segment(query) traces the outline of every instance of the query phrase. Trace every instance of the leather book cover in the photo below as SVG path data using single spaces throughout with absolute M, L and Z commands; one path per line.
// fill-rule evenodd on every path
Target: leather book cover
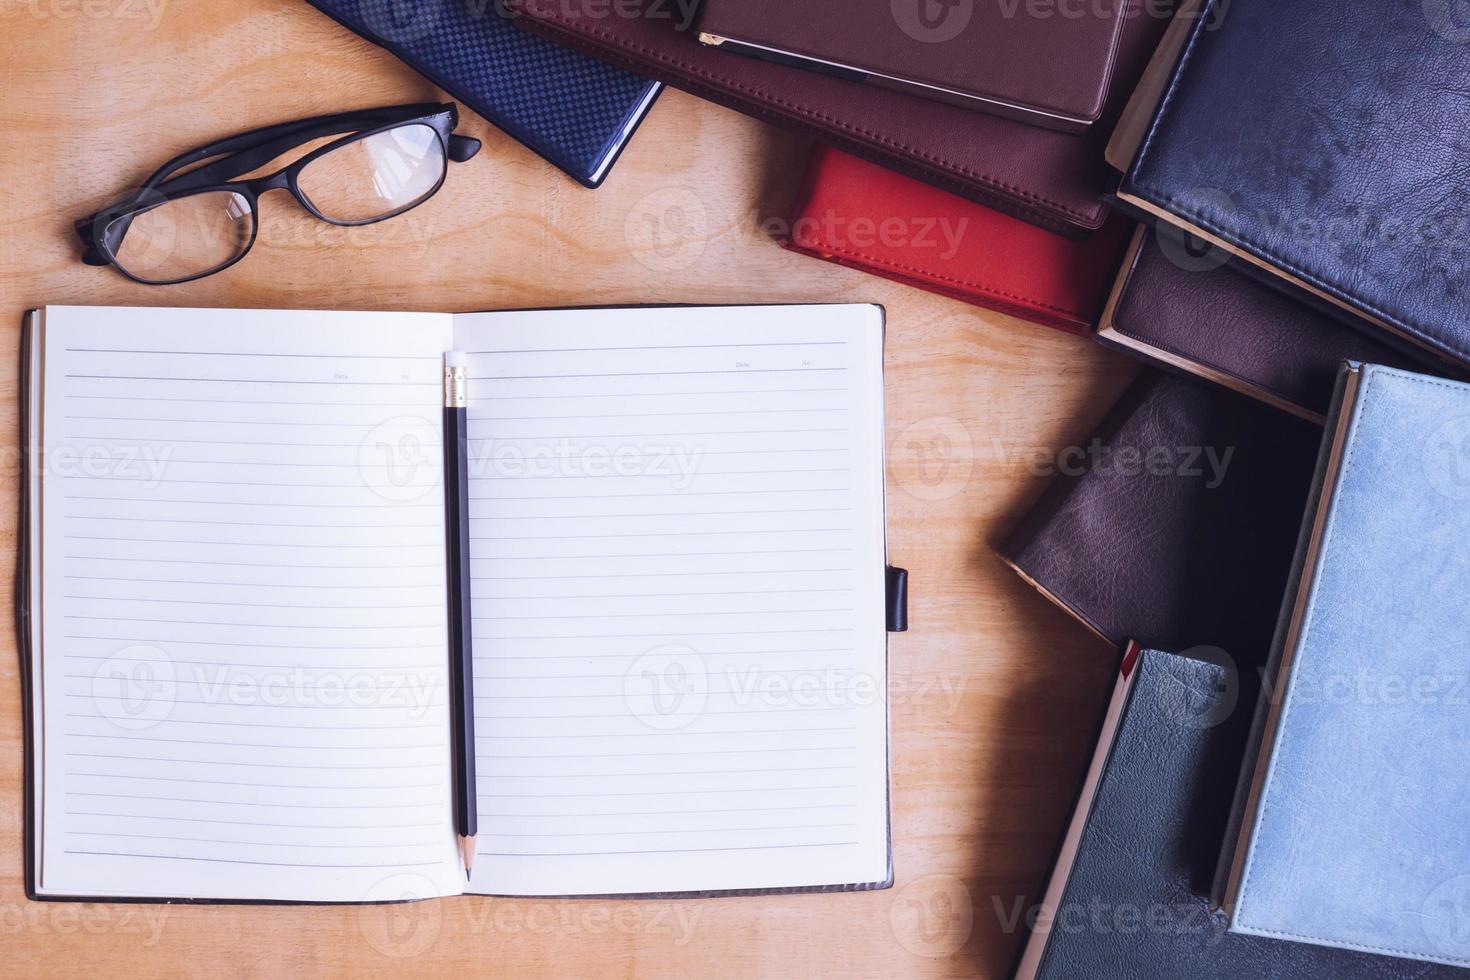
M 1132 665 L 1133 677 L 1111 741 L 1099 741 L 1093 763 L 1100 771 L 1086 808 L 1079 807 L 1073 819 L 1076 842 L 1053 872 L 1054 907 L 1045 903 L 1028 943 L 1039 947 L 1020 958 L 1016 980 L 1122 977 L 1144 980 L 1196 977 L 1223 980 L 1298 980 L 1312 976 L 1364 980 L 1441 980 L 1464 975 L 1459 971 L 1400 959 L 1233 933 L 1198 893 L 1223 829 L 1223 814 L 1229 802 L 1229 778 L 1244 758 L 1248 700 L 1240 696 L 1243 679 L 1217 664 L 1154 650 L 1143 650 Z
M 1470 113 L 1470 87 L 1431 81 L 1470 78 L 1470 45 L 1450 3 L 1339 3 L 1328 0 L 1215 0 L 1198 20 L 1118 190 L 1119 201 L 1137 213 L 1185 228 L 1228 250 L 1257 275 L 1327 305 L 1342 315 L 1424 347 L 1459 363 L 1470 363 L 1470 320 L 1463 315 L 1470 288 L 1470 237 L 1465 234 L 1470 184 L 1462 122 Z
M 480 5 L 453 0 L 421 0 L 410 5 L 382 0 L 308 0 L 314 7 L 355 33 L 389 51 L 465 105 L 587 187 L 599 187 L 657 97 L 662 85 L 514 28 L 490 3 Z
M 1125 16 L 1138 15 L 1129 0 L 1106 0 L 1079 9 L 1080 15 L 1033 11 L 999 0 L 962 4 L 896 3 L 881 0 L 703 0 L 699 24 L 701 41 L 753 56 L 789 60 L 809 68 L 839 72 L 854 79 L 1063 132 L 1085 132 L 1102 114 Z
M 1219 261 L 1221 254 L 1216 249 L 1202 255 L 1189 250 L 1178 230 L 1138 228 L 1096 334 L 1099 342 L 1167 368 L 1180 370 L 1230 388 L 1320 424 L 1329 408 L 1339 366 L 1347 359 L 1405 367 L 1420 365 L 1420 360 L 1391 343 L 1354 328 L 1310 304 L 1302 303 Z
M 1098 318 L 1133 223 L 1115 216 L 1097 233 L 1082 241 L 1066 238 L 836 150 L 818 146 L 808 167 L 804 190 L 780 243 L 786 248 L 1071 333 L 1087 335 Z
M 1147 15 L 1125 17 L 1112 82 L 1102 117 L 1086 134 L 1060 133 L 819 73 L 726 52 L 699 43 L 686 7 L 657 0 L 622 0 L 615 14 L 604 0 L 500 0 L 518 24 L 699 96 L 783 127 L 1059 233 L 1080 237 L 1102 227 L 1109 211 L 1101 199 L 1117 182 L 1104 157 L 1107 135 L 1167 27 L 1170 0 L 1146 5 Z M 921 0 L 894 0 L 917 5 Z
M 1223 900 L 1233 931 L 1470 968 L 1470 846 L 1463 833 L 1470 815 L 1462 768 L 1470 749 L 1465 706 L 1466 672 L 1463 650 L 1470 623 L 1464 600 L 1465 541 L 1470 540 L 1470 482 L 1463 453 L 1470 427 L 1470 385 L 1380 366 L 1354 364 L 1344 367 L 1337 404 L 1318 468 L 1314 508 L 1303 523 L 1294 576 L 1272 652 L 1271 697 L 1263 697 L 1257 723 L 1259 750 L 1249 758 L 1237 797 L 1240 830 L 1231 844 Z
M 1093 436 L 1057 455 L 1062 473 L 1000 547 L 1001 556 L 1030 583 L 1113 645 L 1134 637 L 1146 645 L 1181 650 L 1202 646 L 1221 648 L 1238 664 L 1259 666 L 1268 654 L 1321 437 L 1319 427 L 1217 386 L 1149 369 L 1141 375 Z

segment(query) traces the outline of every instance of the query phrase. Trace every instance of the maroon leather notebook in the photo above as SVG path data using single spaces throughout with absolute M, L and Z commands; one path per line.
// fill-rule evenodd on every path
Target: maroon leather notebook
M 1091 437 L 1076 444 L 1078 464 L 1061 475 L 1001 545 L 1001 556 L 1029 583 L 1114 646 L 1133 636 L 1149 646 L 1185 650 L 1198 646 L 1221 647 L 1241 668 L 1266 662 L 1321 442 L 1321 428 L 1223 388 L 1147 369 Z
M 1156 2 L 1147 4 L 1150 14 L 1125 17 L 1109 95 L 1100 121 L 1085 135 L 1061 133 L 788 66 L 734 54 L 700 44 L 691 25 L 679 18 L 680 5 L 658 0 L 501 0 L 522 26 L 580 48 L 604 60 L 792 130 L 1051 230 L 1078 238 L 1101 227 L 1108 212 L 1101 198 L 1115 179 L 1103 156 L 1109 131 L 1167 27 Z
M 1080 16 L 1054 8 L 1044 16 L 1001 0 L 940 3 L 921 0 L 703 0 L 699 25 L 701 42 L 748 55 L 788 61 L 857 80 L 1063 132 L 1084 132 L 1102 115 L 1122 27 L 1121 2 L 1103 2 L 1083 8 Z
M 1168 368 L 1193 374 L 1321 424 L 1327 412 L 1342 361 L 1353 360 L 1444 373 L 1446 365 L 1426 367 L 1419 359 L 1216 260 L 1217 250 L 1200 257 L 1187 251 L 1177 231 L 1138 229 L 1097 330 L 1098 342 Z

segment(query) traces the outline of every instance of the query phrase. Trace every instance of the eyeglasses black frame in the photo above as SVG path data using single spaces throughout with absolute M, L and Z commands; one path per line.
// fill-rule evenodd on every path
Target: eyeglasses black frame
M 423 124 L 435 132 L 447 162 L 466 162 L 482 148 L 478 139 L 453 133 L 459 119 L 455 103 L 421 103 L 339 113 L 266 126 L 210 143 L 177 156 L 156 170 L 137 190 L 74 223 L 75 230 L 86 247 L 81 260 L 91 266 L 112 266 L 131 280 L 148 285 L 169 285 L 193 281 L 221 272 L 243 259 L 254 245 L 260 226 L 258 199 L 271 190 L 288 190 L 300 205 L 320 220 L 339 226 L 361 226 L 387 220 L 420 205 L 438 193 L 448 175 L 447 163 L 434 189 L 415 202 L 383 215 L 356 221 L 337 220 L 322 213 L 298 187 L 298 176 L 311 162 L 343 146 L 372 135 L 413 124 Z M 210 269 L 190 276 L 163 280 L 147 279 L 127 270 L 116 255 L 133 217 L 173 200 L 218 191 L 235 192 L 249 203 L 252 223 L 250 239 L 238 254 Z M 236 180 L 298 146 L 339 133 L 345 134 L 271 174 L 245 180 Z M 169 175 L 196 164 L 203 164 L 174 177 Z

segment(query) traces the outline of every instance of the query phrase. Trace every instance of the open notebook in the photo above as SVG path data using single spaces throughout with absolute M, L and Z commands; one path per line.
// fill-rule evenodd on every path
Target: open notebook
M 26 350 L 28 455 L 21 585 L 29 698 L 31 889 L 34 895 L 353 902 L 453 894 L 562 895 L 881 887 L 889 883 L 881 309 L 871 305 L 488 312 L 466 315 L 49 307 L 29 315 Z M 470 352 L 470 511 L 480 831 L 472 883 L 466 884 L 452 822 L 440 361 L 449 348 Z

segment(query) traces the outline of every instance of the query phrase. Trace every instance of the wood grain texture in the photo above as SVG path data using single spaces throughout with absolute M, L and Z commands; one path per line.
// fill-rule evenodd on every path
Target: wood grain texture
M 868 894 L 653 902 L 450 900 L 389 907 L 84 906 L 26 901 L 23 886 L 22 738 L 17 654 L 8 632 L 0 656 L 0 942 L 9 975 L 69 974 L 244 977 L 304 974 L 695 976 L 1004 976 L 1023 933 L 1013 920 L 1036 897 L 1083 765 L 1110 671 L 1110 650 L 1030 590 L 995 557 L 992 546 L 1048 481 L 1037 461 L 1085 438 L 1134 373 L 1130 363 L 1077 339 L 783 251 L 769 240 L 770 219 L 782 216 L 803 166 L 807 147 L 758 123 L 673 91 L 663 97 L 602 190 L 588 192 L 473 115 L 463 127 L 488 142 L 429 205 L 392 222 L 353 232 L 316 223 L 282 194 L 265 200 L 261 238 L 247 260 L 224 274 L 182 287 L 148 288 L 81 264 L 69 225 L 179 150 L 254 125 L 359 106 L 438 98 L 441 94 L 412 72 L 295 0 L 0 0 L 0 217 L 0 318 L 7 351 L 0 372 L 7 562 L 13 564 L 17 476 L 16 352 L 22 311 L 45 303 L 452 310 L 626 303 L 872 301 L 887 306 L 890 553 L 912 571 L 912 630 L 890 644 L 895 889 Z

